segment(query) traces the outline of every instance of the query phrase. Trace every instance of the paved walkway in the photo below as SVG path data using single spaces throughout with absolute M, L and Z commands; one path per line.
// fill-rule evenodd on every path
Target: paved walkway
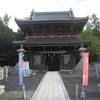
M 59 72 L 55 71 L 51 72 L 52 71 L 48 72 L 47 72 L 43 78 L 35 92 L 32 97 L 31 100 L 70 100 L 69 96 L 67 92 L 67 90 L 66 90 L 60 75 Z

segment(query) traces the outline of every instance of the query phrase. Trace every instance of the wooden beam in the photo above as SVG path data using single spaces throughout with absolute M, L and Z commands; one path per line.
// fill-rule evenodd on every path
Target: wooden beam
M 54 54 L 52 53 L 58 54 L 62 54 L 68 52 L 66 51 L 44 51 L 39 53 L 50 54 Z

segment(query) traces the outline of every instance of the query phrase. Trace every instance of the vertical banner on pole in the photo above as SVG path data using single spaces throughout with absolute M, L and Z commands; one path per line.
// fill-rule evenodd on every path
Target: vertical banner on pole
M 88 75 L 89 71 L 88 73 L 89 67 L 89 53 L 83 53 L 83 84 L 84 86 L 88 86 Z
M 20 85 L 18 86 L 23 85 L 23 80 L 22 69 L 22 64 L 23 60 L 22 56 L 23 58 L 23 53 L 21 52 L 19 52 L 19 76 L 18 85 Z

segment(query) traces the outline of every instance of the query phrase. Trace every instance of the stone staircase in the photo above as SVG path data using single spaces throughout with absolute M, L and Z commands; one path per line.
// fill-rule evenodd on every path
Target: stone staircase
M 82 57 L 76 66 L 75 70 L 82 70 L 83 68 L 83 59 Z
M 83 74 L 83 58 L 81 58 L 79 62 L 76 66 L 76 68 L 72 71 L 78 74 Z M 93 66 L 89 64 L 89 74 L 96 74 L 96 65 Z
M 82 74 L 83 72 L 83 58 L 80 59 L 80 60 L 73 71 L 74 73 L 78 74 Z

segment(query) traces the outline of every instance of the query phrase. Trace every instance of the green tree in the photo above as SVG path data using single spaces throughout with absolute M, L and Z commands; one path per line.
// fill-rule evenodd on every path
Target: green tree
M 23 40 L 25 37 L 25 35 L 19 28 L 15 34 L 14 33 L 15 37 L 15 40 Z
M 93 35 L 93 31 L 90 23 L 87 23 L 86 30 L 83 30 L 80 35 L 81 38 L 84 39 L 92 39 L 92 43 L 91 44 L 87 49 L 90 53 L 90 55 L 91 61 L 95 61 L 100 60 L 100 41 L 97 37 Z
M 12 29 L 11 29 L 6 25 L 4 23 L 1 18 L 0 23 L 0 64 L 1 66 L 8 65 L 14 66 L 18 61 L 18 52 L 15 50 L 17 49 L 12 42 L 14 41 L 12 40 L 20 40 L 24 39 L 24 35 L 21 31 L 21 30 L 16 31 L 18 32 L 13 32 Z M 26 55 L 25 58 L 26 60 Z
M 87 23 L 86 28 L 86 29 L 81 32 L 80 37 L 80 38 L 85 39 L 93 39 L 94 38 L 93 33 L 93 31 L 90 23 Z
M 95 29 L 93 29 L 93 35 L 100 39 L 100 31 L 99 31 Z
M 90 21 L 93 31 L 93 35 L 99 38 L 100 40 L 100 23 L 99 19 L 96 14 L 92 14 L 91 18 L 90 16 Z
M 90 16 L 90 21 L 93 29 L 98 30 L 100 30 L 100 24 L 99 19 L 96 14 L 92 14 L 91 18 Z
M 10 60 L 14 59 L 12 57 L 14 54 L 14 50 L 13 52 L 14 48 L 12 44 L 13 36 L 13 31 L 7 27 L 1 22 L 3 21 L 0 21 L 0 64 L 3 65 L 11 65 L 14 61 L 13 62 Z
M 8 26 L 9 22 L 11 18 L 11 16 L 10 16 L 6 13 L 5 15 L 4 13 L 3 21 L 4 25 Z

